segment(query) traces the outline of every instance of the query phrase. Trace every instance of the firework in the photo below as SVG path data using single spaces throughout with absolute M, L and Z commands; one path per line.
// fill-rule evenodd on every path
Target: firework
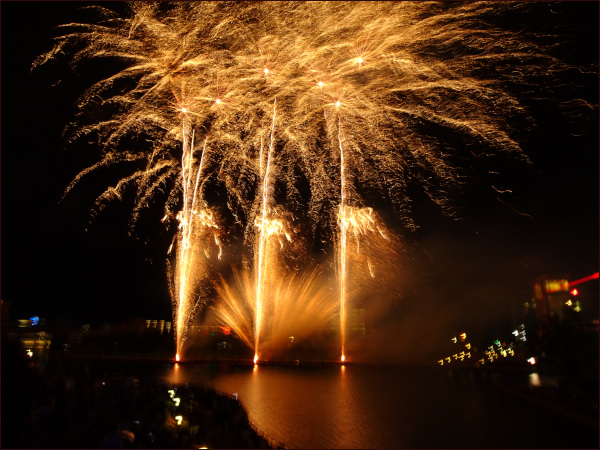
M 492 168 L 497 158 L 508 156 L 527 162 L 516 139 L 517 131 L 511 127 L 515 117 L 525 117 L 525 110 L 508 86 L 553 79 L 565 66 L 545 53 L 524 35 L 489 26 L 493 19 L 512 9 L 526 10 L 532 5 L 496 2 L 402 2 L 196 2 L 130 3 L 131 13 L 124 18 L 103 7 L 94 7 L 98 20 L 93 24 L 68 24 L 53 50 L 39 59 L 39 65 L 68 51 L 74 67 L 100 57 L 116 63 L 114 74 L 95 83 L 79 100 L 80 114 L 68 130 L 72 141 L 98 141 L 103 152 L 97 163 L 83 170 L 67 188 L 67 194 L 82 178 L 116 164 L 134 169 L 97 197 L 95 211 L 101 210 L 108 201 L 127 192 L 135 192 L 131 229 L 154 204 L 163 203 L 165 218 L 178 218 L 178 255 L 173 294 L 179 352 L 185 328 L 197 306 L 207 303 L 197 294 L 204 282 L 217 278 L 197 255 L 209 255 L 211 246 L 221 247 L 219 233 L 241 233 L 254 260 L 253 307 L 241 308 L 253 317 L 253 338 L 246 341 L 258 351 L 263 325 L 266 286 L 280 286 L 279 271 L 298 269 L 306 252 L 294 254 L 291 235 L 273 212 L 286 212 L 306 236 L 325 236 L 315 247 L 325 253 L 335 241 L 342 355 L 344 351 L 347 302 L 351 293 L 346 283 L 352 265 L 360 265 L 348 250 L 349 234 L 388 239 L 392 234 L 370 208 L 374 194 L 393 209 L 401 226 L 414 230 L 408 186 L 416 184 L 448 215 L 455 215 L 453 199 L 466 181 L 474 154 L 479 166 Z M 510 193 L 491 169 L 487 175 L 500 196 Z M 370 276 L 374 274 L 375 258 L 364 256 Z M 249 336 L 248 324 L 238 327 L 240 335 Z M 221 284 L 221 298 L 234 298 Z M 216 222 L 218 207 L 224 216 Z

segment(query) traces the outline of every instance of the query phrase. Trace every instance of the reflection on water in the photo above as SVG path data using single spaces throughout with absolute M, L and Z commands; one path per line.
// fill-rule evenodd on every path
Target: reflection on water
M 181 384 L 182 382 L 180 374 L 180 365 L 177 363 L 175 363 L 171 372 L 170 382 L 174 384 Z
M 351 366 L 304 367 L 248 366 L 215 366 L 207 365 L 173 367 L 165 376 L 170 382 L 207 384 L 229 395 L 237 394 L 256 427 L 268 437 L 283 443 L 290 448 L 553 448 L 597 447 L 597 430 L 589 430 L 576 424 L 566 424 L 563 418 L 507 395 L 493 387 L 502 379 L 501 375 L 469 372 L 459 373 L 391 368 Z M 520 381 L 525 387 L 540 382 L 538 374 L 521 374 Z

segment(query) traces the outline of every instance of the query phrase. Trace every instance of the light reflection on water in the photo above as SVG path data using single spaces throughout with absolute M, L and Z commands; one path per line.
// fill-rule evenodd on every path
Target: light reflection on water
M 351 366 L 301 367 L 251 366 L 221 366 L 207 365 L 183 365 L 164 374 L 169 382 L 209 385 L 226 394 L 237 394 L 255 426 L 267 437 L 283 443 L 289 448 L 510 448 L 577 447 L 573 437 L 566 433 L 562 419 L 507 395 L 494 388 L 501 375 L 469 372 L 459 373 L 391 368 Z M 519 379 L 525 386 L 535 382 L 535 375 L 521 374 Z

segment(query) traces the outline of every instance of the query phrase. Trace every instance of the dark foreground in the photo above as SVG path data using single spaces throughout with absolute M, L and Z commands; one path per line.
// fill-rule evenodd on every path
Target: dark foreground
M 91 370 L 85 366 L 79 370 L 66 369 L 54 370 L 46 368 L 42 370 L 22 357 L 23 353 L 16 342 L 2 341 L 2 423 L 1 448 L 246 448 L 270 448 L 269 443 L 250 425 L 246 412 L 237 400 L 200 386 L 168 385 L 149 374 L 144 376 L 143 370 L 120 369 Z

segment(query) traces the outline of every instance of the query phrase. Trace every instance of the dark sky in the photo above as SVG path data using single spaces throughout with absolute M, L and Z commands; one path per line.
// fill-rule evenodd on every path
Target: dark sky
M 151 247 L 127 237 L 127 211 L 118 204 L 86 233 L 93 196 L 84 190 L 77 192 L 66 201 L 60 204 L 62 193 L 75 174 L 82 168 L 81 155 L 66 151 L 61 133 L 74 114 L 74 100 L 87 82 L 73 73 L 64 74 L 62 84 L 52 87 L 49 81 L 56 77 L 41 70 L 33 73 L 29 69 L 35 57 L 51 48 L 50 38 L 56 34 L 52 27 L 66 22 L 72 17 L 78 2 L 2 2 L 2 298 L 11 302 L 13 318 L 37 315 L 51 319 L 65 318 L 95 323 L 105 320 L 123 320 L 132 315 L 169 318 L 171 309 L 164 266 L 156 267 L 149 262 L 156 258 Z
M 61 132 L 74 113 L 73 101 L 87 83 L 75 73 L 64 74 L 61 86 L 50 86 L 51 75 L 44 69 L 31 73 L 29 68 L 35 56 L 49 49 L 53 26 L 68 21 L 77 3 L 69 2 L 1 2 L 2 42 L 1 90 L 2 99 L 1 298 L 12 303 L 13 319 L 38 315 L 53 320 L 61 318 L 96 323 L 106 320 L 124 320 L 131 316 L 169 318 L 171 309 L 161 246 L 127 237 L 128 206 L 116 204 L 85 232 L 93 197 L 83 189 L 73 191 L 66 202 L 59 203 L 62 192 L 86 160 L 64 147 Z M 442 218 L 426 200 L 418 200 L 414 219 L 422 228 L 410 238 L 413 281 L 399 313 L 429 315 L 431 323 L 445 322 L 448 327 L 465 325 L 491 327 L 503 325 L 513 302 L 529 299 L 532 279 L 544 275 L 577 279 L 598 271 L 598 142 L 597 109 L 589 127 L 576 137 L 573 127 L 556 109 L 541 102 L 531 105 L 539 126 L 524 137 L 523 148 L 535 163 L 535 169 L 520 174 L 518 208 L 534 218 L 521 215 L 499 202 L 477 204 L 477 188 L 467 192 L 464 220 L 455 222 Z M 565 57 L 577 62 L 598 63 L 598 2 L 566 2 L 562 28 L 570 31 Z M 582 299 L 586 297 L 597 311 L 598 281 L 581 285 Z M 588 84 L 581 92 L 597 103 L 598 76 L 578 77 Z

